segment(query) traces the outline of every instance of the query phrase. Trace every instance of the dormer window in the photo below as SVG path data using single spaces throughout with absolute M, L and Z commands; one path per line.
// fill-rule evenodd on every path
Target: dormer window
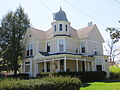
M 69 26 L 65 25 L 65 30 L 68 31 L 68 27 Z
M 54 25 L 54 30 L 56 33 L 56 25 Z
M 62 24 L 59 24 L 59 31 L 62 31 Z

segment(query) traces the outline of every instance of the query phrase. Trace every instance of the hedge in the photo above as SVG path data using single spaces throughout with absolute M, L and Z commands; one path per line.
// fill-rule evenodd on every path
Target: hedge
M 90 81 L 94 81 L 103 80 L 106 76 L 106 72 L 104 71 L 98 71 L 100 72 L 96 71 L 88 71 L 84 72 L 45 72 L 37 74 L 37 77 L 40 78 L 40 77 L 43 78 L 41 77 L 52 76 L 66 76 L 75 77 L 79 78 L 82 82 Z
M 9 75 L 8 78 L 14 78 L 25 79 L 29 79 L 29 74 L 25 73 L 21 73 L 17 74 Z
M 80 80 L 76 78 L 66 77 L 45 77 L 47 78 L 37 79 L 22 80 L 18 79 L 6 79 L 1 81 L 0 84 L 0 90 L 79 90 L 81 85 L 81 81 Z

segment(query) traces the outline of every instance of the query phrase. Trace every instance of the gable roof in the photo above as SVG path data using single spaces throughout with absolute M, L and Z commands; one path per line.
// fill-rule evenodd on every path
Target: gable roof
M 91 25 L 93 26 L 90 26 L 77 30 L 78 38 L 83 39 L 83 38 L 87 38 L 88 37 L 90 33 L 93 29 L 95 26 L 96 25 Z
M 69 30 L 70 34 L 71 37 L 76 38 L 82 39 L 89 38 L 89 36 L 90 36 L 92 31 L 95 32 L 92 30 L 97 29 L 98 33 L 99 34 L 100 34 L 99 37 L 100 37 L 102 41 L 104 41 L 98 29 L 96 25 L 94 23 L 94 25 L 82 28 L 82 29 L 77 30 L 70 26 Z M 32 33 L 35 38 L 35 39 L 44 40 L 51 39 L 53 36 L 53 31 L 51 27 L 49 30 L 45 31 L 33 28 L 30 28 L 31 33 Z

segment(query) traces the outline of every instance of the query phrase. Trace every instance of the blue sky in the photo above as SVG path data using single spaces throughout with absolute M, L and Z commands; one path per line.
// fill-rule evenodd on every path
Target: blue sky
M 118 23 L 118 20 L 120 20 L 120 11 L 119 13 L 120 7 L 120 3 L 119 3 L 114 0 L 1 0 L 0 5 L 0 19 L 2 19 L 2 17 L 10 11 L 15 11 L 15 10 L 20 4 L 24 9 L 25 11 L 28 15 L 31 21 L 32 26 L 38 29 L 43 30 L 47 30 L 51 27 L 51 23 L 53 20 L 52 14 L 58 11 L 59 11 L 60 5 L 65 12 L 66 12 L 68 20 L 71 22 L 71 26 L 77 29 L 79 29 L 88 25 L 86 24 L 91 21 L 95 24 L 97 24 L 98 27 L 105 40 L 108 39 L 108 33 L 105 31 L 106 27 L 112 27 L 110 26 L 119 27 L 120 25 L 120 23 Z M 120 0 L 116 0 L 118 1 L 120 2 Z

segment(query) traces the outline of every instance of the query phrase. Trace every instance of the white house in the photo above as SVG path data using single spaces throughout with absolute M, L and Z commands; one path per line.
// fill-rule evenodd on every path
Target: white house
M 37 74 L 41 72 L 55 72 L 70 71 L 72 72 L 77 71 L 75 72 L 82 71 L 105 71 L 107 72 L 107 76 L 109 76 L 109 70 L 108 61 L 108 57 L 104 55 L 103 54 L 103 45 L 102 45 L 104 42 L 103 38 L 100 33 L 96 25 L 95 24 L 93 25 L 91 21 L 88 25 L 88 26 L 81 29 L 77 30 L 70 26 L 70 23 L 67 18 L 65 13 L 61 8 L 60 11 L 54 14 L 54 21 L 51 23 L 52 27 L 47 31 L 40 30 L 33 28 L 29 28 L 27 31 L 23 41 L 23 44 L 25 48 L 24 53 L 23 68 L 23 72 L 28 73 L 32 76 L 35 77 L 36 75 Z

